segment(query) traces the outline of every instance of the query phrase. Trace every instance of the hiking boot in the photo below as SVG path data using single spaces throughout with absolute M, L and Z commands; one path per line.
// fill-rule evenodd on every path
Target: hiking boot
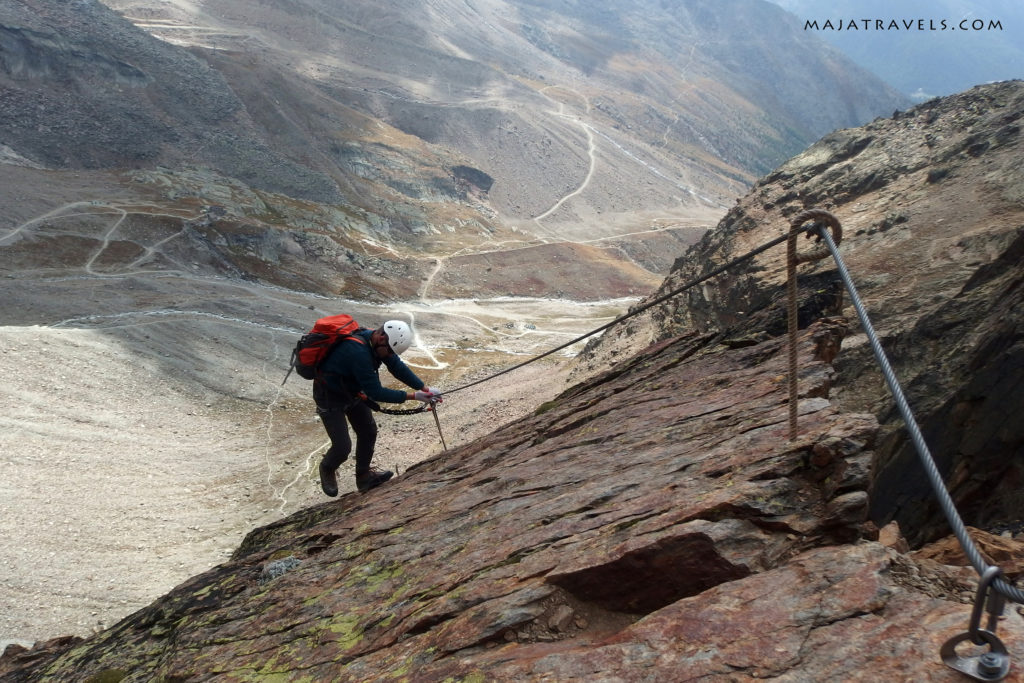
M 327 496 L 334 497 L 338 496 L 338 487 L 336 475 L 336 469 L 329 468 L 322 460 L 319 465 L 319 470 L 321 487 L 323 491 Z
M 393 476 L 393 472 L 385 470 L 379 470 L 375 468 L 371 468 L 370 470 L 364 473 L 356 475 L 356 481 L 357 489 L 361 492 L 366 492 L 386 482 Z

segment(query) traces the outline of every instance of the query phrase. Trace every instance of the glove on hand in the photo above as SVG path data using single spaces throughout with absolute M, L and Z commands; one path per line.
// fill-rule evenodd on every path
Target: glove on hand
M 443 401 L 442 396 L 440 392 L 430 387 L 424 387 L 423 389 L 414 392 L 414 398 L 425 403 L 435 404 Z

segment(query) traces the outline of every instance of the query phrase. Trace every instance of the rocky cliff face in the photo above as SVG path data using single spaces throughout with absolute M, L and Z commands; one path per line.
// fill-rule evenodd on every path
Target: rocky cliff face
M 63 639 L 24 650 L 13 646 L 0 661 L 0 680 L 294 680 L 659 680 L 785 678 L 797 680 L 960 680 L 937 657 L 942 642 L 967 630 L 971 573 L 903 554 L 876 541 L 879 532 L 867 521 L 871 464 L 878 446 L 878 426 L 873 415 L 840 411 L 827 396 L 836 374 L 831 361 L 847 325 L 837 317 L 815 323 L 800 337 L 800 437 L 787 440 L 783 344 L 776 339 L 738 350 L 715 345 L 713 335 L 693 334 L 652 346 L 610 372 L 540 407 L 534 416 L 418 466 L 372 493 L 346 495 L 251 533 L 231 560 L 181 585 L 165 597 L 89 640 Z M 1024 655 L 1024 624 L 1013 609 L 998 631 L 1016 660 Z
M 1024 245 L 1024 176 L 1021 171 L 1024 83 L 1014 81 L 975 88 L 961 95 L 935 100 L 888 119 L 833 133 L 761 180 L 704 240 L 679 259 L 660 291 L 669 291 L 783 233 L 796 212 L 815 205 L 830 209 L 844 225 L 842 253 L 939 464 L 969 519 L 980 526 L 1014 527 L 1024 516 L 1019 489 L 1024 432 L 1015 416 L 1021 408 L 1023 310 L 1021 256 Z M 632 322 L 592 346 L 589 363 L 623 353 L 641 338 L 656 339 L 690 330 L 719 332 L 726 339 L 778 335 L 785 329 L 784 304 L 785 249 L 781 246 L 662 306 L 643 322 Z M 885 426 L 873 483 L 872 516 L 879 525 L 896 518 L 916 544 L 945 533 L 918 465 L 863 335 L 855 330 L 837 366 L 836 399 L 842 407 L 872 412 Z M 839 294 L 835 267 L 831 259 L 800 269 L 805 322 L 828 310 L 853 310 Z

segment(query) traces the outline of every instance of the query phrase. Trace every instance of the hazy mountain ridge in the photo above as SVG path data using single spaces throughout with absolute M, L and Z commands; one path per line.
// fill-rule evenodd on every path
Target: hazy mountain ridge
M 475 167 L 495 180 L 483 197 L 504 221 L 525 221 L 555 209 L 545 220 L 551 226 L 627 220 L 638 211 L 680 215 L 721 210 L 744 184 L 826 132 L 899 108 L 906 101 L 835 55 L 818 56 L 824 48 L 796 32 L 775 7 L 747 0 L 718 3 L 508 3 L 490 0 L 470 4 L 410 2 L 395 8 L 354 0 L 341 4 L 305 0 L 282 4 L 217 0 L 202 4 L 109 2 L 144 30 L 135 29 L 94 2 L 62 3 L 37 0 L 0 11 L 5 32 L 2 142 L 23 157 L 49 166 L 74 168 L 206 164 L 257 189 L 333 204 L 352 204 L 402 224 L 421 211 L 436 214 L 465 196 L 453 185 L 452 166 Z M 436 203 L 421 205 L 420 186 L 434 183 Z M 791 58 L 773 58 L 780 36 L 790 43 Z M 586 189 L 561 206 L 556 203 L 586 181 Z M 146 30 L 188 50 L 147 38 Z M 79 62 L 91 64 L 88 74 L 72 66 Z
M 807 31 L 840 48 L 855 61 L 917 100 L 956 93 L 980 83 L 1024 77 L 1024 44 L 1021 40 L 1021 27 L 1024 23 L 1024 7 L 1014 0 L 911 0 L 896 4 L 882 0 L 770 0 L 795 14 L 802 25 L 813 21 L 817 27 Z M 961 29 L 960 22 L 967 20 L 966 30 Z M 981 30 L 970 28 L 976 20 Z M 823 27 L 830 20 L 830 28 Z

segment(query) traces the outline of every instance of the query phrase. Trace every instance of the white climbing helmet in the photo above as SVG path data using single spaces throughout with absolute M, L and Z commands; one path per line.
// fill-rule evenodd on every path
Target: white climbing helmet
M 402 321 L 392 320 L 384 323 L 382 330 L 387 334 L 389 344 L 394 352 L 399 355 L 404 352 L 411 346 L 413 339 L 412 331 L 408 324 Z

